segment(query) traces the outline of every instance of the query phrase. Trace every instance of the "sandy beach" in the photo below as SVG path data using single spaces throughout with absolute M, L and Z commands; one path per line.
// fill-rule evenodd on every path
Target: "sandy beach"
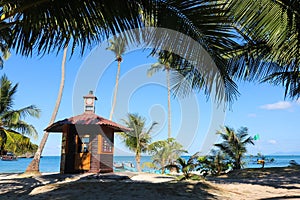
M 144 173 L 119 173 L 99 175 L 95 174 L 66 175 L 56 174 L 44 174 L 38 177 L 23 177 L 18 174 L 0 174 L 0 195 L 1 199 L 102 199 L 184 199 L 234 199 L 238 200 L 243 199 L 300 199 L 300 168 L 295 168 L 288 167 L 284 168 L 248 169 L 233 172 L 219 177 L 207 177 L 206 180 L 196 181 L 177 181 L 173 176 Z

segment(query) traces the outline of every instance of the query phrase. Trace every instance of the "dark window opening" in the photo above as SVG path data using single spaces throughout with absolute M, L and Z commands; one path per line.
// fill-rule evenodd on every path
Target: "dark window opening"
M 81 142 L 79 150 L 79 153 L 88 153 L 89 151 L 89 136 L 85 136 L 81 138 Z

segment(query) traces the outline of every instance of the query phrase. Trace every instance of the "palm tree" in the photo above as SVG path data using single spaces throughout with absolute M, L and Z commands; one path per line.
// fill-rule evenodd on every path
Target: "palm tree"
M 217 134 L 219 134 L 223 140 L 223 142 L 215 145 L 217 147 L 229 156 L 233 161 L 233 169 L 241 169 L 242 165 L 242 159 L 247 151 L 246 144 L 250 144 L 254 145 L 253 138 L 248 136 L 248 129 L 245 127 L 241 127 L 237 132 L 237 134 L 233 129 L 226 126 L 225 126 L 223 130 L 222 131 L 218 131 Z
M 204 171 L 204 175 L 205 177 L 208 173 L 209 172 L 213 175 L 219 175 L 229 169 L 230 165 L 230 159 L 229 159 L 227 154 L 220 150 L 216 150 L 212 149 L 209 155 L 203 156 L 198 158 L 198 169 L 202 174 Z
M 23 135 L 28 135 L 37 138 L 38 134 L 35 128 L 31 125 L 26 123 L 23 119 L 28 116 L 34 117 L 38 118 L 40 111 L 36 106 L 32 105 L 16 110 L 13 109 L 13 98 L 17 91 L 18 84 L 13 85 L 8 79 L 6 75 L 3 75 L 0 80 L 0 138 L 1 138 L 0 142 L 1 154 L 2 154 L 5 148 L 6 143 L 8 140 L 13 141 L 14 136 L 15 132 L 19 133 Z
M 106 49 L 113 51 L 115 53 L 116 59 L 116 60 L 118 63 L 116 78 L 114 94 L 112 107 L 111 110 L 109 119 L 112 120 L 112 119 L 114 112 L 115 107 L 117 98 L 118 87 L 119 83 L 119 78 L 121 65 L 122 59 L 123 61 L 122 54 L 125 52 L 126 48 L 126 41 L 121 37 L 114 37 L 114 40 L 110 40 L 111 46 Z
M 61 101 L 63 93 L 64 84 L 65 80 L 65 66 L 67 53 L 68 47 L 67 45 L 64 49 L 61 68 L 61 80 L 58 94 L 55 106 L 50 120 L 49 125 L 53 124 L 56 118 Z M 40 174 L 39 169 L 40 160 L 41 156 L 49 135 L 49 132 L 45 131 L 43 137 L 31 163 L 27 166 L 26 173 L 33 174 Z
M 3 44 L 0 43 L 0 52 L 2 52 L 2 56 L 0 56 L 0 69 L 2 69 L 4 65 L 4 60 L 7 60 L 10 56 L 10 52 L 7 45 Z M 1 42 L 1 38 L 0 40 Z
M 165 167 L 169 165 L 173 165 L 178 158 L 179 158 L 182 153 L 186 153 L 187 151 L 182 148 L 184 147 L 173 138 L 169 138 L 166 140 L 162 140 L 154 142 L 149 145 L 148 150 L 152 156 L 152 162 L 156 165 L 160 166 L 162 173 L 165 173 Z
M 233 24 L 237 32 L 244 36 L 245 49 L 237 56 L 229 62 L 229 66 L 232 76 L 238 79 L 255 80 L 263 82 L 268 82 L 275 85 L 282 85 L 285 89 L 285 97 L 289 97 L 293 99 L 300 97 L 300 83 L 299 79 L 300 69 L 300 36 L 300 2 L 292 0 L 275 0 L 277 1 L 268 0 L 254 1 L 250 0 L 240 1 L 230 0 L 228 5 L 234 20 Z
M 141 153 L 143 153 L 147 151 L 148 145 L 151 139 L 150 133 L 152 132 L 154 127 L 158 123 L 154 122 L 150 126 L 146 131 L 145 128 L 146 119 L 142 117 L 137 114 L 128 114 L 127 119 L 123 119 L 123 121 L 126 125 L 127 127 L 131 129 L 131 131 L 130 132 L 126 132 L 120 133 L 120 136 L 128 148 L 135 153 L 135 158 L 137 166 L 137 169 L 140 173 L 141 169 L 140 164 L 141 157 Z
M 159 58 L 159 62 L 156 63 L 150 66 L 152 67 L 147 71 L 147 75 L 151 77 L 153 74 L 161 70 L 165 70 L 166 72 L 167 89 L 168 97 L 168 138 L 171 138 L 171 96 L 170 77 L 170 73 L 172 61 L 172 54 L 169 52 L 167 52 L 168 55 L 170 55 L 166 58 L 163 57 Z
M 197 165 L 198 152 L 195 153 L 195 154 L 190 157 L 187 161 L 184 159 L 180 157 L 176 160 L 176 163 L 165 166 L 165 168 L 171 168 L 175 167 L 177 170 L 177 171 L 181 170 L 183 174 L 183 177 L 179 180 L 185 180 L 189 179 L 193 176 L 191 172 L 192 172 L 196 169 Z

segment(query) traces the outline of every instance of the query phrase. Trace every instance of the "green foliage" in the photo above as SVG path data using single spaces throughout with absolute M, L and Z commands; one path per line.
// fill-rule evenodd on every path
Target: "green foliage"
M 131 151 L 138 152 L 146 152 L 148 147 L 149 142 L 151 141 L 151 137 L 150 134 L 157 123 L 153 122 L 149 129 L 145 131 L 145 127 L 146 119 L 142 117 L 137 114 L 128 114 L 127 118 L 129 118 L 127 120 L 123 119 L 123 121 L 126 125 L 127 127 L 131 129 L 131 131 L 127 132 L 123 132 L 119 134 L 121 138 L 122 138 L 126 145 Z
M 62 49 L 70 43 L 73 51 L 78 45 L 81 49 L 82 54 L 87 48 L 92 46 L 108 37 L 129 29 L 138 28 L 142 26 L 141 11 L 141 6 L 145 15 L 153 12 L 154 5 L 147 1 L 122 1 L 122 7 L 118 0 L 112 0 L 103 2 L 95 0 L 88 1 L 84 0 L 52 0 L 52 1 L 38 0 L 34 1 L 18 0 L 16 1 L 1 1 L 0 5 L 1 9 L 1 35 L 5 36 L 5 34 L 10 36 L 6 43 L 10 44 L 10 47 L 15 48 L 17 52 L 27 56 L 31 56 L 35 49 L 38 54 L 49 53 L 54 50 L 58 51 Z
M 231 163 L 228 157 L 221 151 L 212 150 L 210 154 L 206 156 L 198 157 L 198 170 L 205 176 L 208 174 L 216 175 L 220 175 L 220 174 L 225 172 L 226 171 L 231 167 Z
M 175 163 L 175 161 L 179 158 L 182 153 L 186 153 L 187 151 L 182 148 L 184 147 L 173 138 L 169 138 L 169 139 L 157 141 L 149 145 L 148 150 L 150 154 L 152 157 L 151 158 L 153 163 L 157 166 L 159 166 L 156 168 L 161 168 L 163 174 L 165 171 L 165 166 L 171 165 Z
M 154 74 L 160 71 L 171 70 L 171 69 L 175 69 L 177 68 L 171 65 L 175 64 L 174 59 L 173 61 L 173 56 L 172 52 L 168 51 L 162 51 L 155 54 L 153 52 L 153 56 L 157 55 L 159 58 L 158 57 L 158 62 L 151 65 L 151 67 L 147 70 L 147 74 L 150 78 Z
M 147 47 L 153 47 L 153 52 L 157 52 L 168 44 L 171 50 L 179 49 L 181 53 L 173 62 L 178 66 L 177 71 L 185 77 L 185 81 L 179 80 L 176 85 L 185 84 L 184 90 L 178 90 L 185 94 L 189 93 L 190 89 L 203 90 L 208 96 L 215 89 L 218 99 L 231 102 L 238 97 L 237 85 L 233 82 L 233 78 L 263 81 L 278 85 L 283 85 L 285 89 L 285 95 L 296 99 L 300 94 L 299 74 L 300 54 L 300 33 L 299 1 L 291 0 L 262 0 L 258 1 L 248 0 L 220 0 L 212 1 L 208 0 L 198 1 L 185 0 L 181 1 L 163 1 L 123 0 L 121 7 L 119 0 L 102 1 L 90 0 L 54 0 L 50 1 L 38 0 L 33 2 L 24 0 L 1 1 L 0 51 L 6 56 L 7 50 L 12 48 L 23 55 L 30 56 L 35 52 L 43 54 L 61 50 L 70 43 L 73 53 L 75 48 L 79 46 L 82 54 L 88 47 L 92 47 L 112 35 L 121 34 L 128 41 L 142 42 L 146 37 Z M 214 79 L 216 72 L 212 70 L 205 70 L 205 63 L 201 62 L 202 58 L 191 48 L 191 42 L 187 41 L 181 42 L 180 38 L 171 37 L 167 34 L 155 39 L 156 34 L 152 32 L 121 33 L 127 30 L 146 27 L 162 27 L 182 33 L 192 38 L 194 42 L 199 43 L 212 59 L 220 73 L 220 78 Z M 187 62 L 184 58 L 193 56 L 198 57 L 191 63 Z M 224 82 L 224 88 L 213 88 L 215 84 L 219 86 Z
M 198 42 L 214 60 L 221 74 L 222 78 L 215 81 L 219 82 L 225 80 L 225 89 L 228 96 L 231 99 L 237 94 L 236 87 L 226 72 L 226 63 L 222 56 L 235 49 L 236 44 L 232 24 L 232 18 L 228 14 L 228 9 L 224 6 L 224 2 L 219 0 L 215 1 L 203 0 L 205 1 L 165 1 L 123 0 L 121 7 L 119 0 L 102 1 L 92 0 L 88 1 L 84 0 L 54 0 L 50 1 L 38 0 L 32 2 L 24 0 L 18 0 L 14 1 L 4 1 L 0 3 L 1 10 L 0 27 L 1 34 L 0 42 L 15 50 L 16 52 L 26 56 L 30 56 L 34 53 L 41 55 L 53 52 L 58 52 L 65 47 L 69 45 L 74 53 L 75 48 L 80 47 L 82 55 L 85 50 L 92 47 L 113 35 L 120 34 L 127 42 L 146 43 L 145 48 L 151 47 L 154 53 L 163 47 L 169 46 L 171 50 L 177 49 L 181 53 L 181 57 L 193 57 L 198 52 L 191 52 L 192 43 Z M 155 27 L 160 27 L 179 32 L 185 34 L 193 39 L 182 43 L 182 38 L 177 37 L 176 33 L 172 38 L 169 34 L 156 35 L 155 31 L 149 31 L 141 32 L 144 26 Z M 211 94 L 214 83 L 211 78 L 211 73 L 206 70 L 201 70 L 201 76 L 202 84 L 197 86 L 197 78 L 192 86 L 196 89 L 200 87 L 205 89 L 206 94 Z M 194 67 L 205 68 L 201 58 L 196 57 Z M 124 33 L 125 30 L 137 29 L 137 32 L 128 33 Z M 224 96 L 222 90 L 218 95 L 221 100 Z M 192 70 L 187 73 L 193 73 L 196 72 Z M 187 68 L 183 64 L 182 68 Z
M 32 105 L 16 110 L 13 109 L 13 104 L 14 96 L 17 90 L 18 84 L 13 85 L 4 74 L 0 80 L 0 144 L 1 152 L 3 152 L 8 141 L 10 141 L 11 146 L 15 145 L 18 146 L 18 143 L 13 141 L 17 141 L 21 142 L 20 145 L 23 144 L 21 141 L 25 142 L 25 146 L 30 144 L 28 140 L 19 136 L 15 135 L 15 133 L 22 135 L 28 135 L 37 138 L 37 132 L 32 125 L 26 123 L 23 119 L 28 116 L 34 117 L 38 118 L 39 116 L 40 110 L 35 107 L 37 106 Z M 15 148 L 16 147 L 10 147 Z
M 222 130 L 217 132 L 217 134 L 219 134 L 223 140 L 223 142 L 215 145 L 217 147 L 223 152 L 227 155 L 229 156 L 233 163 L 233 169 L 241 169 L 242 165 L 243 165 L 242 160 L 242 159 L 247 151 L 246 147 L 249 143 L 250 144 L 254 145 L 253 140 L 253 138 L 248 136 L 248 129 L 245 127 L 241 127 L 237 132 L 237 134 L 233 129 L 226 126 Z
M 140 171 L 140 161 L 141 153 L 145 152 L 148 150 L 148 146 L 151 140 L 151 135 L 150 135 L 153 130 L 154 126 L 158 124 L 154 121 L 151 126 L 146 130 L 145 131 L 145 127 L 146 119 L 142 117 L 137 114 L 133 114 L 129 113 L 127 117 L 127 119 L 123 119 L 124 124 L 125 123 L 127 127 L 131 129 L 131 130 L 132 131 L 119 133 L 119 135 L 125 144 L 129 149 L 135 153 L 138 171 Z
M 26 154 L 27 153 L 31 153 L 31 154 L 35 153 L 38 147 L 38 145 L 31 143 L 30 139 L 29 138 L 18 133 L 13 131 L 6 131 L 6 133 L 8 137 L 7 141 L 5 145 L 5 150 L 9 152 L 13 152 L 17 156 Z
M 144 162 L 141 167 L 144 168 L 157 169 L 158 169 L 156 164 L 155 164 L 152 162 Z
M 107 49 L 108 50 L 113 51 L 116 56 L 116 60 L 120 62 L 122 61 L 122 56 L 124 53 L 125 52 L 127 43 L 125 39 L 122 37 L 121 36 L 119 37 L 114 36 L 114 39 L 110 40 L 109 39 L 110 45 Z
M 169 168 L 168 169 L 176 167 L 177 171 L 181 170 L 183 174 L 183 177 L 180 178 L 180 180 L 184 180 L 191 179 L 193 177 L 195 178 L 196 175 L 192 174 L 191 172 L 195 170 L 198 164 L 197 162 L 198 152 L 193 155 L 186 161 L 186 160 L 180 157 L 177 159 L 175 163 L 165 166 L 165 168 Z
M 256 80 L 266 82 L 276 85 L 282 85 L 285 89 L 285 96 L 297 99 L 300 95 L 299 69 L 300 63 L 300 36 L 300 2 L 297 0 L 258 0 L 260 1 L 246 0 L 241 1 L 233 0 L 226 1 L 229 9 L 234 21 L 233 25 L 237 32 L 243 34 L 245 46 L 244 52 L 233 58 L 228 67 L 233 70 L 231 75 L 239 79 Z

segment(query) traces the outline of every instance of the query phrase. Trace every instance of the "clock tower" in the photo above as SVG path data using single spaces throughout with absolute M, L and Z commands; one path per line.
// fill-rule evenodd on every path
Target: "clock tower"
M 97 97 L 93 95 L 93 91 L 89 91 L 89 94 L 83 97 L 84 99 L 84 112 L 93 112 L 94 114 L 95 110 L 95 100 L 97 100 Z

